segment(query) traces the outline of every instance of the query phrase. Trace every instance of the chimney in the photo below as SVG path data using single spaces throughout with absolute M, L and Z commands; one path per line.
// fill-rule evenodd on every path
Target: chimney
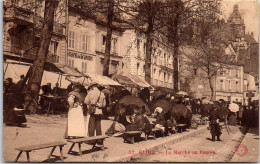
M 252 32 L 251 31 L 251 36 L 254 37 L 254 33 Z

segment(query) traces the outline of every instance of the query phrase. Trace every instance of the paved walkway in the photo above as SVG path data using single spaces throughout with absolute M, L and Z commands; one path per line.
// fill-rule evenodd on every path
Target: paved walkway
M 76 154 L 67 154 L 69 148 L 72 143 L 68 143 L 64 148 L 64 154 L 65 158 L 64 162 L 102 162 L 129 161 L 133 156 L 137 157 L 150 152 L 147 150 L 157 150 L 171 142 L 178 142 L 182 140 L 193 136 L 206 130 L 206 126 L 201 126 L 196 130 L 192 129 L 186 131 L 182 133 L 175 134 L 170 136 L 157 138 L 156 140 L 150 139 L 147 141 L 142 141 L 132 144 L 124 143 L 122 137 L 110 137 L 104 141 L 106 149 L 103 151 L 90 151 L 92 145 L 83 144 L 82 146 L 83 156 L 81 157 Z M 56 141 L 67 141 L 63 139 L 66 122 L 66 118 L 62 118 L 58 116 L 48 116 L 27 116 L 28 122 L 26 128 L 22 128 L 6 126 L 3 127 L 3 160 L 9 162 L 13 162 L 18 153 L 14 148 L 17 147 L 33 144 L 39 144 L 47 142 Z M 60 159 L 52 157 L 49 161 L 47 157 L 51 149 L 44 149 L 30 152 L 31 162 L 41 162 L 45 161 L 52 162 L 60 162 Z M 102 120 L 102 128 L 103 134 L 109 128 L 113 121 L 109 120 Z M 21 162 L 26 161 L 26 155 L 23 154 L 19 160 Z M 55 151 L 53 154 L 59 156 L 59 151 Z M 78 147 L 76 145 L 73 150 L 78 151 Z
M 241 143 L 236 152 L 232 158 L 230 162 L 258 162 L 259 160 L 259 129 L 257 128 L 250 128 L 246 134 L 244 138 Z

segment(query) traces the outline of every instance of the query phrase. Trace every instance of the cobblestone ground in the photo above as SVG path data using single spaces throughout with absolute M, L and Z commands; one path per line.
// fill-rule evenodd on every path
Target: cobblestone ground
M 226 162 L 230 161 L 232 157 L 235 153 L 236 147 L 241 143 L 241 139 L 243 139 L 244 135 L 242 132 L 243 130 L 245 133 L 245 130 L 238 126 L 230 126 L 231 132 L 230 136 L 227 132 L 226 129 L 222 129 L 221 141 L 212 142 L 211 139 L 210 131 L 208 130 L 194 137 L 172 145 L 165 145 L 165 148 L 158 152 L 154 152 L 154 155 L 146 156 L 145 158 L 145 152 L 143 158 L 133 160 L 139 162 L 199 162 Z

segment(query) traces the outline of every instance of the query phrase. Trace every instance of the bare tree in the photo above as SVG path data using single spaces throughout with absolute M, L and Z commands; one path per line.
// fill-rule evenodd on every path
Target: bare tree
M 211 98 L 213 101 L 214 97 L 214 91 L 213 80 L 218 74 L 220 72 L 223 70 L 231 68 L 232 66 L 236 64 L 236 54 L 232 51 L 226 51 L 229 45 L 228 44 L 222 36 L 227 32 L 223 28 L 226 26 L 222 26 L 214 29 L 208 37 L 207 43 L 203 44 L 198 44 L 190 46 L 186 46 L 182 51 L 182 52 L 185 57 L 184 65 L 185 64 L 189 67 L 190 71 L 194 70 L 201 71 L 207 80 L 211 91 Z M 202 78 L 204 77 L 199 77 Z
M 125 1 L 125 3 L 120 6 L 119 10 L 129 16 L 128 17 L 128 18 L 124 20 L 116 18 L 117 21 L 125 23 L 131 26 L 137 30 L 139 32 L 145 34 L 145 40 L 146 38 L 145 45 L 146 49 L 145 50 L 145 63 L 144 67 L 145 71 L 145 80 L 149 83 L 151 83 L 151 57 L 153 52 L 153 48 L 154 36 L 158 33 L 160 29 L 165 26 L 164 20 L 163 18 L 165 12 L 164 11 L 167 7 L 165 2 L 160 0 L 138 0 L 136 1 Z
M 186 0 L 173 0 L 175 1 L 167 0 L 167 12 L 166 16 L 167 24 L 166 35 L 168 38 L 169 43 L 171 43 L 173 47 L 173 56 L 174 60 L 173 61 L 174 71 L 173 73 L 174 89 L 177 90 L 179 89 L 179 63 L 180 53 L 179 47 L 188 44 L 186 43 L 193 44 L 199 40 L 197 38 L 199 37 L 204 39 L 207 35 L 209 35 L 212 24 L 209 24 L 209 22 L 214 22 L 211 20 L 216 20 L 217 15 L 220 14 L 220 2 L 217 0 L 208 1 Z M 199 22 L 203 22 L 208 26 L 200 26 Z M 196 34 L 196 30 L 199 30 L 200 34 Z

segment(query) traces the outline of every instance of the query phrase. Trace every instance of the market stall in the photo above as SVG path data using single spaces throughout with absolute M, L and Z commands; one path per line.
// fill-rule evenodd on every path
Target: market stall
M 96 83 L 102 86 L 122 86 L 122 85 L 108 77 L 100 75 L 86 73 L 85 76 L 78 77 L 72 76 L 67 76 L 66 78 L 68 81 L 81 84 L 85 86 L 90 86 L 92 84 Z
M 32 64 L 19 63 L 13 62 L 5 62 L 3 66 L 4 68 L 4 79 L 8 78 L 12 78 L 14 83 L 16 83 L 20 80 L 20 76 L 22 75 L 26 75 L 29 69 Z M 44 70 L 43 76 L 42 79 L 41 86 L 46 85 L 49 83 L 50 83 L 53 88 L 57 82 L 58 83 L 59 83 L 61 88 L 67 88 L 67 87 L 70 83 L 67 79 L 66 81 L 63 71 L 60 70 L 58 73 L 58 71 L 52 72 Z M 51 70 L 49 68 L 48 66 L 47 70 Z

